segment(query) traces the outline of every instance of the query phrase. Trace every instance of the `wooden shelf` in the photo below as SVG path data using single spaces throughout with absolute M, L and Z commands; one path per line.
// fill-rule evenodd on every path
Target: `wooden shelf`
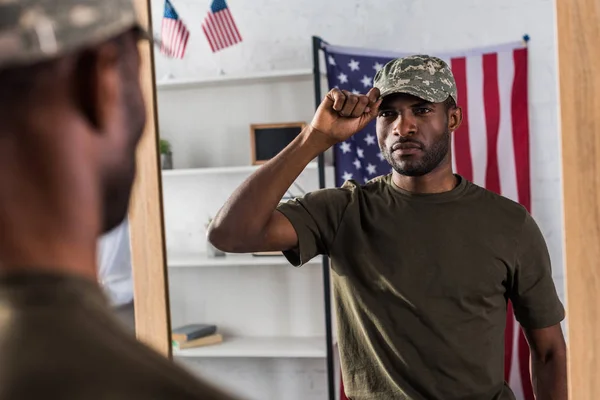
M 291 69 L 293 70 L 259 72 L 246 74 L 234 75 L 221 75 L 198 79 L 178 79 L 158 81 L 155 86 L 159 90 L 172 90 L 197 88 L 205 86 L 212 86 L 220 84 L 247 83 L 247 84 L 295 79 L 311 79 L 313 75 L 313 69 Z M 322 78 L 326 76 L 323 71 L 321 74 Z
M 218 357 L 227 358 L 232 357 L 255 358 L 326 358 L 326 341 L 324 337 L 224 337 L 223 342 L 218 344 L 202 347 L 181 350 L 173 349 L 173 356 L 178 357 Z
M 283 255 L 275 256 L 255 256 L 251 254 L 232 254 L 228 253 L 224 256 L 220 257 L 209 257 L 204 253 L 176 253 L 167 251 L 168 263 L 168 268 L 191 268 L 214 267 L 241 266 L 282 266 L 291 265 Z M 322 265 L 322 258 L 319 256 L 314 258 L 305 265 Z
M 250 165 L 248 166 L 240 166 L 218 167 L 195 168 L 185 169 L 180 169 L 162 170 L 162 175 L 166 177 L 169 176 L 189 176 L 213 174 L 224 174 L 247 173 L 251 173 L 257 170 L 262 165 Z M 310 162 L 305 169 L 317 169 L 319 164 L 315 162 Z

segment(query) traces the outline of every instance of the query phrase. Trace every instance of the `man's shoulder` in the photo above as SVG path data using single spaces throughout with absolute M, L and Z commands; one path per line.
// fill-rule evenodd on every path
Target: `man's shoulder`
M 495 192 L 472 182 L 468 181 L 468 187 L 466 199 L 473 199 L 480 205 L 480 209 L 484 210 L 487 214 L 492 215 L 498 218 L 505 218 L 509 217 L 521 223 L 527 217 L 529 213 L 526 207 L 517 201 L 506 196 Z

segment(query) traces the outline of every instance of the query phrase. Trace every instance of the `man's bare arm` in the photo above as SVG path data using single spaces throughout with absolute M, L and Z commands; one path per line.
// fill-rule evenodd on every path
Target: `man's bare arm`
M 293 142 L 244 181 L 233 193 L 215 217 L 208 229 L 208 240 L 216 247 L 227 252 L 280 251 L 295 248 L 298 240 L 295 230 L 287 218 L 275 209 L 288 189 L 306 167 L 310 161 L 335 144 L 347 139 L 365 127 L 376 115 L 380 103 L 378 89 L 373 89 L 366 95 L 355 95 L 349 92 L 335 89 L 328 93 L 317 110 L 312 122 Z
M 567 400 L 567 381 L 566 346 L 562 331 L 560 324 L 542 329 L 534 329 L 524 330 L 531 350 L 532 383 L 537 400 Z

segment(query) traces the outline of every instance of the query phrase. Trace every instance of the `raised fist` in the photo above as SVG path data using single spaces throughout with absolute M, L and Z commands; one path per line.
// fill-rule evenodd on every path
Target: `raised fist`
M 373 87 L 366 95 L 358 94 L 354 94 L 346 90 L 332 89 L 323 100 L 316 112 L 311 123 L 312 127 L 317 130 L 328 136 L 331 140 L 333 144 L 344 141 L 361 130 L 377 116 L 379 106 L 381 102 L 379 89 Z

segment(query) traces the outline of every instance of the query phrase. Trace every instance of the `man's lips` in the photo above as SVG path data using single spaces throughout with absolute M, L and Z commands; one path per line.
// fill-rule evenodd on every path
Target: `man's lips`
M 396 151 L 401 154 L 414 154 L 422 150 L 422 147 L 420 143 L 412 141 L 408 141 L 410 142 L 398 142 L 393 144 L 391 148 L 392 153 L 393 152 L 397 152 Z

